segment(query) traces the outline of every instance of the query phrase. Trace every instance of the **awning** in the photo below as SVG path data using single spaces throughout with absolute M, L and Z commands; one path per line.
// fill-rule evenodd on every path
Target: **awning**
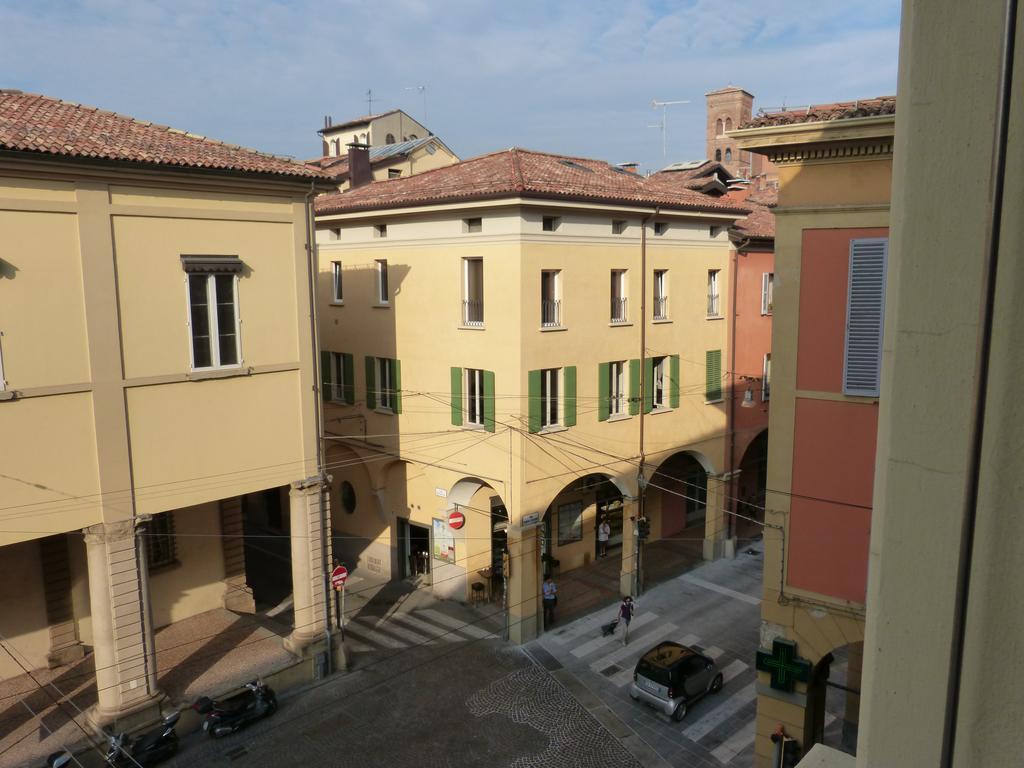
M 202 255 L 181 255 L 182 269 L 187 273 L 216 274 L 239 274 L 243 269 L 244 265 L 240 258 L 236 256 Z

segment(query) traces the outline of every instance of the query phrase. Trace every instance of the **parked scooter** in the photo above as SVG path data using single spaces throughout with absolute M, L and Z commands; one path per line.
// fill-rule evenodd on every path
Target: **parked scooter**
M 51 754 L 47 757 L 46 768 L 65 768 L 71 764 L 72 760 L 72 755 L 66 751 L 62 750 Z
M 154 765 L 173 756 L 178 749 L 178 739 L 175 729 L 181 712 L 175 711 L 166 716 L 161 726 L 134 739 L 123 732 L 110 735 L 106 760 L 108 764 L 117 768 L 134 768 Z
M 235 732 L 255 721 L 273 714 L 278 707 L 274 691 L 258 679 L 246 684 L 243 693 L 223 701 L 214 701 L 207 697 L 202 697 L 193 705 L 193 709 L 204 716 L 203 729 L 213 738 L 218 738 Z

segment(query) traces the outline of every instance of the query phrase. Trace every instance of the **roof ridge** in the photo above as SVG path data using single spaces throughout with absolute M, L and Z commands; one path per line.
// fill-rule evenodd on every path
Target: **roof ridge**
M 509 151 L 513 173 L 513 179 L 516 191 L 522 193 L 526 188 L 526 186 L 518 153 L 522 150 L 516 147 L 512 147 Z

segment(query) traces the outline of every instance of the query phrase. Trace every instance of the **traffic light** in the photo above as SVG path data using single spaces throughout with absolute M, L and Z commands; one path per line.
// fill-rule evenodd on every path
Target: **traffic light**
M 649 521 L 646 517 L 642 517 L 637 520 L 637 528 L 638 538 L 642 540 L 647 539 L 650 534 L 650 525 Z

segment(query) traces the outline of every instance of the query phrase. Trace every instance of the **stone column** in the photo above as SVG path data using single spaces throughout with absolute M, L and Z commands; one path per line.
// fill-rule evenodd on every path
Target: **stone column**
M 726 497 L 729 484 L 727 474 L 716 475 L 708 474 L 705 520 L 705 536 L 703 544 L 703 558 L 710 561 L 721 558 L 725 552 L 725 546 L 727 526 L 727 519 L 725 509 L 727 501 Z
M 329 504 L 321 507 L 321 483 L 317 477 L 293 482 L 289 493 L 294 620 L 293 631 L 285 641 L 285 647 L 296 656 L 304 656 L 306 648 L 324 635 L 326 627 L 324 577 L 325 562 L 331 564 L 331 545 L 330 536 L 324 539 L 322 533 L 330 530 Z
M 219 507 L 222 536 L 221 540 L 224 563 L 224 580 L 225 590 L 223 598 L 223 605 L 227 610 L 249 614 L 255 613 L 255 605 L 252 588 L 247 585 L 244 550 L 242 501 L 240 497 L 220 500 Z
M 156 662 L 146 572 L 145 548 L 136 536 L 133 521 L 98 524 L 84 529 L 86 547 L 98 700 L 93 717 L 102 725 L 138 711 L 154 703 L 159 694 L 156 684 Z
M 84 656 L 84 649 L 79 639 L 72 605 L 67 534 L 61 534 L 39 539 L 40 558 L 50 640 L 50 649 L 46 659 L 51 668 L 81 660 Z
M 623 533 L 621 553 L 620 586 L 620 596 L 632 596 L 636 595 L 635 575 L 636 553 L 635 519 L 638 513 L 638 504 L 636 499 L 623 499 Z
M 523 531 L 518 525 L 508 530 L 508 541 L 510 568 L 507 595 L 509 638 L 513 643 L 522 644 L 538 637 L 542 618 L 539 594 L 540 586 L 540 536 L 538 526 Z

